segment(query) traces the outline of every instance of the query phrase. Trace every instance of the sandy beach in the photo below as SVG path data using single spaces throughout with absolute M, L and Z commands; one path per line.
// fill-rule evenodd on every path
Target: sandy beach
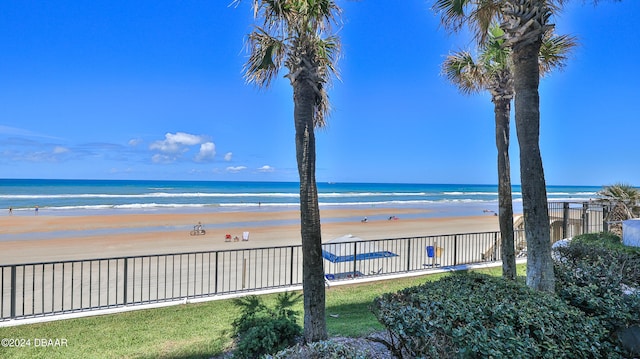
M 0 217 L 0 265 L 64 260 L 85 259 L 231 249 L 265 247 L 300 244 L 299 212 L 295 210 L 277 211 L 276 210 L 243 212 L 118 214 L 75 216 L 56 216 L 25 214 Z M 463 217 L 429 218 L 427 210 L 409 209 L 370 208 L 366 209 L 321 209 L 323 243 L 347 233 L 365 239 L 382 239 L 443 234 L 498 231 L 498 218 L 491 214 Z M 244 231 L 250 232 L 249 241 L 225 242 L 225 234 L 241 237 Z M 198 221 L 203 224 L 207 234 L 200 236 L 192 236 L 188 233 Z M 390 215 L 397 216 L 398 220 L 388 220 Z M 363 217 L 369 218 L 365 224 L 360 221 Z

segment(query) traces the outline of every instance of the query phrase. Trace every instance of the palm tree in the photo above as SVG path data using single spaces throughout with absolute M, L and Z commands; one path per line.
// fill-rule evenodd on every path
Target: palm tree
M 628 219 L 640 217 L 640 189 L 624 183 L 617 183 L 612 185 L 604 186 L 602 190 L 598 192 L 599 199 L 597 201 L 608 207 L 608 212 L 604 221 L 612 222 L 609 227 L 609 231 L 622 236 L 622 227 L 621 222 Z
M 513 213 L 510 170 L 509 149 L 509 138 L 510 108 L 514 93 L 508 48 L 504 46 L 504 33 L 500 27 L 495 24 L 489 29 L 488 36 L 480 46 L 480 53 L 477 63 L 469 52 L 459 52 L 448 56 L 443 65 L 444 72 L 448 79 L 458 87 L 465 94 L 476 93 L 486 89 L 491 93 L 494 110 L 496 129 L 496 144 L 498 152 L 499 206 L 499 221 L 502 241 L 501 246 L 503 277 L 512 280 L 516 278 L 514 242 Z M 570 49 L 576 45 L 575 38 L 566 35 L 557 36 L 550 31 L 545 34 L 543 45 L 539 55 L 540 70 L 543 75 L 549 72 L 554 68 L 564 66 L 566 55 Z
M 596 202 L 601 203 L 607 210 L 604 220 L 608 224 L 607 229 L 610 232 L 622 236 L 622 221 L 640 216 L 640 190 L 630 185 L 623 183 L 617 183 L 613 185 L 604 186 L 602 190 L 598 192 L 598 198 Z
M 340 48 L 337 36 L 326 36 L 339 18 L 341 11 L 333 0 L 253 0 L 254 17 L 262 19 L 262 25 L 255 28 L 248 38 L 250 56 L 245 66 L 245 77 L 248 82 L 267 88 L 284 64 L 288 71 L 286 75 L 293 89 L 296 154 L 300 183 L 300 207 L 303 262 L 304 322 L 304 336 L 307 343 L 327 339 L 325 315 L 325 288 L 321 238 L 320 216 L 315 171 L 316 164 L 315 129 L 324 125 L 329 111 L 329 102 L 326 90 L 332 74 L 336 74 L 335 65 Z
M 486 36 L 488 29 L 493 22 L 499 22 L 505 33 L 505 45 L 511 49 L 511 62 L 515 96 L 515 121 L 520 153 L 520 169 L 525 231 L 528 249 L 527 285 L 537 290 L 552 292 L 556 289 L 551 254 L 550 227 L 547 201 L 546 184 L 539 144 L 539 126 L 540 120 L 538 87 L 540 75 L 538 60 L 544 34 L 553 27 L 549 23 L 550 16 L 564 4 L 565 0 L 436 0 L 434 9 L 441 14 L 442 22 L 451 29 L 457 30 L 466 25 L 470 27 L 481 43 Z
M 637 188 L 625 183 L 617 183 L 613 185 L 604 186 L 602 190 L 598 192 L 598 196 L 601 197 L 601 201 L 613 203 L 623 203 L 632 216 L 636 217 L 640 216 L 640 190 Z
M 495 24 L 489 31 L 489 36 L 486 42 L 480 44 L 480 54 L 477 62 L 469 52 L 459 52 L 448 56 L 442 66 L 446 77 L 464 93 L 469 94 L 487 90 L 491 93 L 491 100 L 494 104 L 494 108 L 496 143 L 498 154 L 497 164 L 498 172 L 499 223 L 501 235 L 502 272 L 504 278 L 514 280 L 516 276 L 512 197 L 509 152 L 509 136 L 510 108 L 513 95 L 513 85 L 511 73 L 508 61 L 509 53 L 507 48 L 502 45 L 504 32 Z
M 551 253 L 550 227 L 545 177 L 539 143 L 540 113 L 538 88 L 540 76 L 538 61 L 543 36 L 552 26 L 548 23 L 553 11 L 546 0 L 507 0 L 504 5 L 502 11 L 507 42 L 512 51 L 511 55 L 513 66 L 515 97 L 515 120 L 520 152 L 520 169 L 525 231 L 528 252 L 527 265 L 527 284 L 531 287 L 542 291 L 555 292 L 555 278 Z M 556 1 L 562 4 L 562 0 Z

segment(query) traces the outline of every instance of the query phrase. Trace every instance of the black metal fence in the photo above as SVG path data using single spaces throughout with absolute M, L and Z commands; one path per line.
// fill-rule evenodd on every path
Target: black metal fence
M 300 245 L 292 246 L 142 256 L 21 264 L 0 266 L 0 321 L 10 320 L 163 302 L 302 285 L 302 253 Z M 356 277 L 431 270 L 435 268 L 496 261 L 500 260 L 500 232 L 484 232 L 334 243 L 322 245 L 327 254 L 325 262 L 325 276 L 328 281 L 348 280 Z M 551 202 L 549 207 L 552 223 L 552 238 L 556 226 L 564 236 L 606 230 L 602 209 Z M 525 247 L 524 232 L 516 229 L 516 248 Z
M 608 208 L 602 204 L 591 202 L 548 202 L 551 231 L 551 240 L 554 242 L 563 238 L 567 238 L 584 233 L 591 233 L 603 231 L 608 231 L 608 226 L 605 220 L 607 214 Z

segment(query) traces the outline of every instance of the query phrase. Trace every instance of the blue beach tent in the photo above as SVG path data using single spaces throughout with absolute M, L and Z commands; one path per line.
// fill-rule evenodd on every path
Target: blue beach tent
M 344 236 L 334 239 L 324 244 L 322 252 L 324 258 L 330 262 L 334 263 L 349 262 L 382 258 L 394 257 L 398 255 L 389 251 L 381 250 L 377 245 L 375 241 L 365 241 L 362 239 L 349 234 Z

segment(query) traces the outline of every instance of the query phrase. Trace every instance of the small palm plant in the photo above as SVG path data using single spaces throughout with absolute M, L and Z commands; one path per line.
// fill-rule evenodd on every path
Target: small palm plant
M 301 301 L 302 295 L 289 292 L 278 294 L 273 308 L 266 306 L 259 297 L 255 295 L 234 299 L 233 303 L 241 309 L 241 315 L 233 323 L 233 334 L 237 341 L 237 346 L 233 356 L 239 358 L 256 358 L 268 354 L 273 354 L 295 344 L 296 340 L 302 335 L 302 328 L 298 323 L 299 313 L 291 308 Z
M 602 190 L 597 193 L 599 197 L 598 201 L 607 207 L 608 211 L 605 220 L 609 225 L 609 231 L 616 234 L 621 235 L 622 231 L 621 221 L 640 217 L 640 189 L 624 183 L 616 183 L 616 184 L 604 186 Z

